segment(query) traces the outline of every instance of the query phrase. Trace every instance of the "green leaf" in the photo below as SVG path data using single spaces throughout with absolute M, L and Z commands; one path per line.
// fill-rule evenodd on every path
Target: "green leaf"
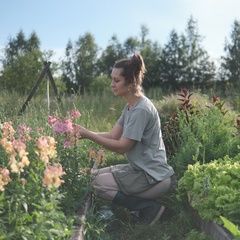
M 239 232 L 238 227 L 228 220 L 222 216 L 220 216 L 220 217 L 224 224 L 224 227 L 230 231 L 235 237 L 238 236 L 240 236 L 240 230 Z

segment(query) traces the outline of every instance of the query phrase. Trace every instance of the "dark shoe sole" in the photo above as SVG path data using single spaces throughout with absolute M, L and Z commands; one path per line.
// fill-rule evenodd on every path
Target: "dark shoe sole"
M 158 213 L 151 223 L 150 222 L 150 226 L 153 225 L 159 220 L 163 213 L 165 209 L 164 205 L 163 207 L 162 205 Z

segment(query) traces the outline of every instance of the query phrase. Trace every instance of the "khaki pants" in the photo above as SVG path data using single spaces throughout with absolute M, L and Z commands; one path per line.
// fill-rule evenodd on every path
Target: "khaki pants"
M 94 177 L 92 182 L 92 186 L 96 191 L 97 196 L 105 200 L 112 201 L 119 190 L 120 191 L 121 191 L 111 171 L 111 167 L 107 167 L 105 168 L 100 169 L 96 170 L 93 170 L 93 173 Z M 148 199 L 157 199 L 161 197 L 161 195 L 165 194 L 170 190 L 172 186 L 170 185 L 172 184 L 171 177 L 168 178 L 162 181 L 158 182 L 148 189 L 140 193 L 134 194 L 134 196 L 143 198 Z

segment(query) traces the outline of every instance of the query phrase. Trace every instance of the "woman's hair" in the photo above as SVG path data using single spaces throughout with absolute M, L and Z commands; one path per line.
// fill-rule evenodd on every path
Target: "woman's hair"
M 135 54 L 129 59 L 124 59 L 120 60 L 115 63 L 114 68 L 122 68 L 121 75 L 125 78 L 126 84 L 129 84 L 130 89 L 137 96 L 144 92 L 142 87 L 142 83 L 144 75 L 146 71 L 144 61 L 141 55 L 137 53 L 133 53 Z

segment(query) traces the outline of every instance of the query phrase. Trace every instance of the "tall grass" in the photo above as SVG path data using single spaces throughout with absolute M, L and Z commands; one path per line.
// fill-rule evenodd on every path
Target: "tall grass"
M 9 94 L 6 92 L 0 92 L 0 121 L 6 121 L 13 120 L 16 122 L 27 122 L 34 126 L 35 125 L 39 125 L 39 123 L 45 124 L 47 119 L 48 115 L 55 115 L 66 116 L 67 112 L 73 109 L 78 109 L 81 113 L 81 124 L 84 126 L 96 131 L 106 131 L 110 129 L 117 120 L 120 115 L 123 108 L 126 103 L 123 99 L 114 97 L 112 94 L 107 93 L 99 94 L 98 96 L 90 94 L 81 95 L 77 95 L 63 96 L 59 102 L 54 96 L 51 97 L 49 107 L 45 96 L 35 96 L 29 101 L 25 110 L 22 114 L 19 115 L 19 112 L 26 100 L 28 96 L 21 96 L 16 93 Z

